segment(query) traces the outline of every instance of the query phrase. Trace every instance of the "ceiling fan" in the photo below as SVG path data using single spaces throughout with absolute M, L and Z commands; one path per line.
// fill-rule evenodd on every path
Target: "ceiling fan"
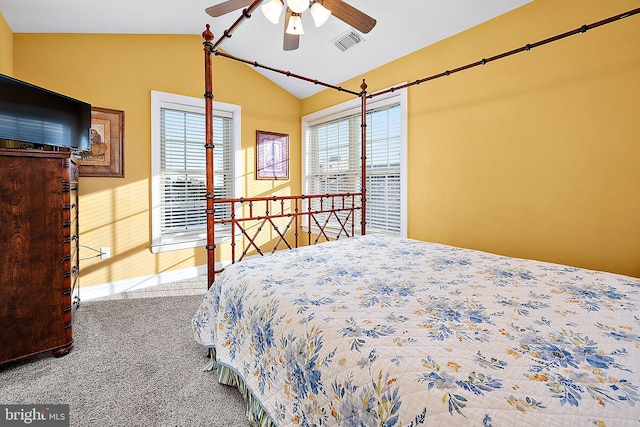
M 284 35 L 283 49 L 287 52 L 299 48 L 299 36 L 303 34 L 301 18 L 301 14 L 309 8 L 317 28 L 332 15 L 359 31 L 367 34 L 376 24 L 376 20 L 352 6 L 341 0 L 285 0 L 270 0 L 261 7 L 265 17 L 276 25 L 283 10 L 286 6 L 284 25 L 285 30 Z M 207 8 L 205 12 L 213 17 L 218 17 L 250 5 L 254 0 L 228 0 Z

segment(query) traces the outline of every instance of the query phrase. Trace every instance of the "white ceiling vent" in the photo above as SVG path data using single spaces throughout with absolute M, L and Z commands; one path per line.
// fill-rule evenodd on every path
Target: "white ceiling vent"
M 343 52 L 359 43 L 365 40 L 357 33 L 353 30 L 350 30 L 337 38 L 333 40 L 334 45 Z

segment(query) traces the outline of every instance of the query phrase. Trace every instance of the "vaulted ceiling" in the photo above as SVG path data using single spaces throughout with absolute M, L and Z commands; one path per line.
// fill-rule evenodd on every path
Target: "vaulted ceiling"
M 302 14 L 304 34 L 300 36 L 299 48 L 292 51 L 283 51 L 284 18 L 277 25 L 269 22 L 258 7 L 219 48 L 233 55 L 336 85 L 351 78 L 524 5 L 533 0 L 394 0 L 344 0 L 350 5 L 376 19 L 376 26 L 364 35 L 333 16 L 321 27 L 316 28 L 308 11 Z M 93 0 L 0 0 L 0 11 L 14 33 L 103 33 L 126 34 L 201 34 L 208 23 L 217 39 L 243 14 L 241 9 L 215 18 L 205 13 L 205 8 L 224 2 L 220 0 L 192 0 L 179 2 L 174 0 L 110 0 L 106 2 Z M 255 69 L 300 99 L 306 98 L 324 88 L 258 68 Z M 353 32 L 345 51 L 336 46 L 336 42 Z M 362 40 L 357 43 L 352 42 L 357 38 Z

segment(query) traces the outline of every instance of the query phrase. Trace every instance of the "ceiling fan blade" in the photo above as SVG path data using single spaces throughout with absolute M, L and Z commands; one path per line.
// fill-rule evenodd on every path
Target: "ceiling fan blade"
M 346 23 L 362 33 L 367 33 L 371 31 L 378 21 L 352 6 L 340 0 L 324 0 L 320 2 L 326 8 L 332 12 L 332 15 Z
M 286 30 L 288 26 L 290 17 L 292 16 L 292 11 L 287 7 L 284 23 L 284 36 L 283 47 L 284 51 L 290 51 L 298 49 L 299 45 L 300 36 L 296 35 L 288 34 Z
M 206 13 L 213 17 L 218 17 L 230 12 L 232 12 L 241 8 L 248 6 L 252 3 L 252 0 L 228 0 L 223 2 L 216 5 L 211 6 L 205 9 Z

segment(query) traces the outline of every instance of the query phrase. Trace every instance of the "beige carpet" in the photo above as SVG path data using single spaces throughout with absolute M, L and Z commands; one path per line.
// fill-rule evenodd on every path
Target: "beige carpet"
M 208 359 L 205 350 L 193 341 L 190 320 L 206 290 L 206 282 L 202 279 L 158 286 L 98 300 L 82 301 L 79 308 L 74 311 L 74 348 L 67 356 L 56 358 L 46 354 L 0 367 L 0 404 L 70 404 L 71 426 L 185 426 L 243 427 L 250 426 L 245 414 L 243 401 L 237 389 L 218 384 L 214 372 L 203 372 Z

